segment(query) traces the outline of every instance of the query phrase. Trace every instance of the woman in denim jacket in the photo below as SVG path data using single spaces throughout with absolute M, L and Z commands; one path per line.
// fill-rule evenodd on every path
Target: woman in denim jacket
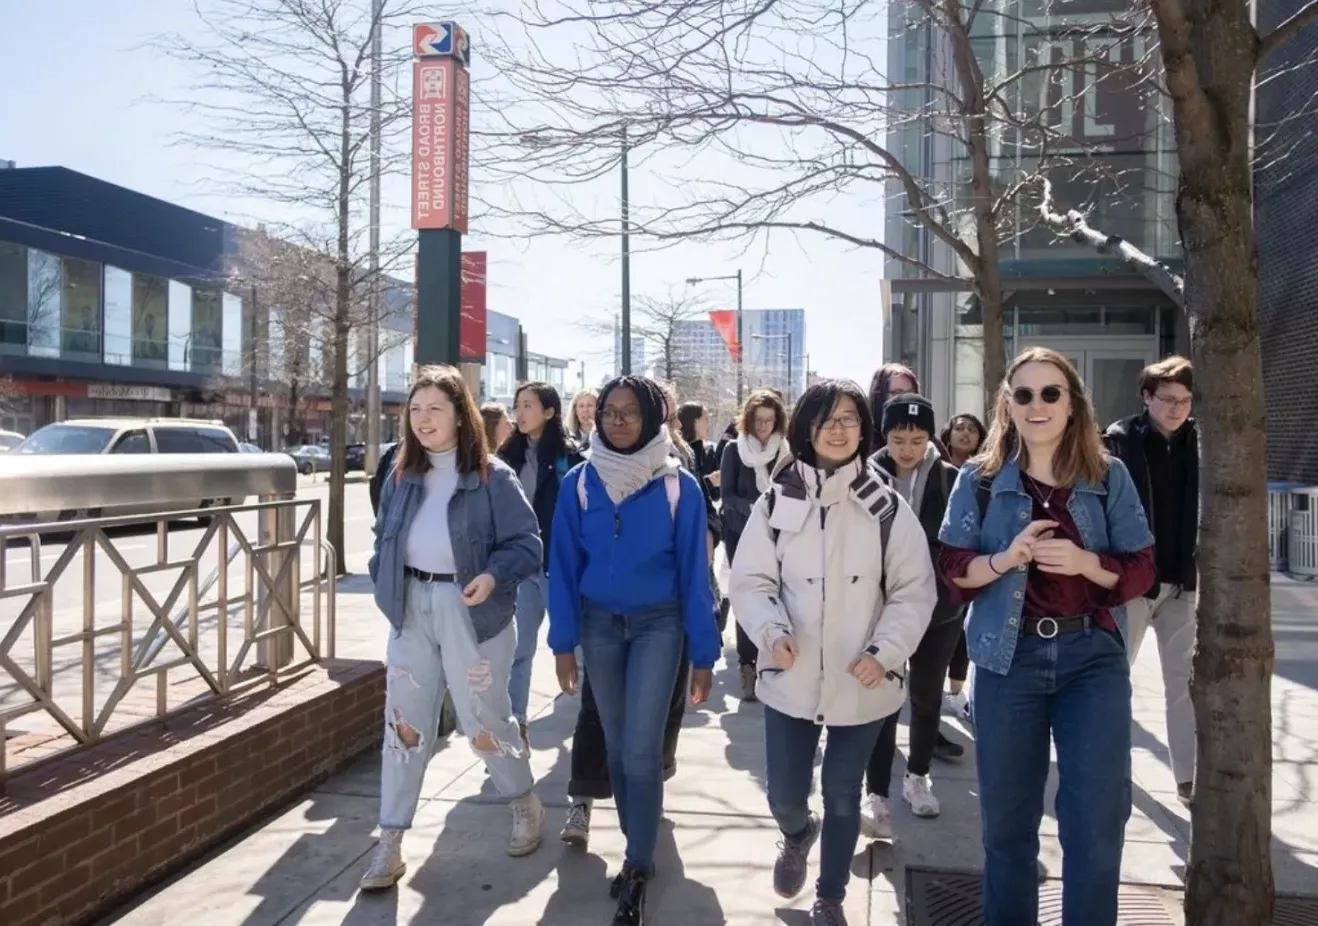
M 939 573 L 956 597 L 970 604 L 966 632 L 970 658 L 976 666 L 973 698 L 985 867 L 984 906 L 987 926 L 1023 926 L 1037 921 L 1037 860 L 1051 737 L 1056 748 L 1059 784 L 1055 807 L 1063 855 L 1063 922 L 1070 926 L 1114 926 L 1125 828 L 1130 813 L 1131 685 L 1125 649 L 1126 621 L 1124 603 L 1142 594 L 1154 580 L 1152 537 L 1125 464 L 1104 452 L 1084 387 L 1070 360 L 1052 350 L 1029 348 L 1012 361 L 996 401 L 986 447 L 959 474 L 940 533 Z
M 542 568 L 542 546 L 534 513 L 510 467 L 488 454 L 480 413 L 460 373 L 450 366 L 421 367 L 413 381 L 394 470 L 384 478 L 375 529 L 375 552 L 369 565 L 377 604 L 392 626 L 386 654 L 386 707 L 381 782 L 380 839 L 360 886 L 365 891 L 394 886 L 406 870 L 401 850 L 402 835 L 411 825 L 434 744 L 442 701 L 447 690 L 475 753 L 483 760 L 499 793 L 511 802 L 513 823 L 507 849 L 511 856 L 526 856 L 539 848 L 544 811 L 535 794 L 527 749 L 511 710 L 509 681 L 516 643 L 513 613 L 518 584 Z

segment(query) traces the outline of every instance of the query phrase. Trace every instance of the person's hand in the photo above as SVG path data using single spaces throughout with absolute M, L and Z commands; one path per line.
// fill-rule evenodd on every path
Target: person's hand
M 1033 553 L 1034 562 L 1042 572 L 1053 574 L 1071 576 L 1080 575 L 1088 572 L 1092 566 L 1095 554 L 1081 548 L 1068 539 L 1060 538 L 1038 539 L 1034 544 Z
M 994 571 L 1000 572 L 1006 569 L 1019 567 L 1033 561 L 1034 551 L 1041 536 L 1057 527 L 1057 522 L 1048 520 L 1036 520 L 1027 525 L 1014 539 L 1006 551 L 997 555 L 993 563 Z
M 887 670 L 871 655 L 865 653 L 855 659 L 849 667 L 848 671 L 865 687 L 871 689 L 878 687 L 883 681 Z
M 721 472 L 716 471 L 710 474 L 706 477 L 713 487 L 721 487 Z
M 578 686 L 578 668 L 575 653 L 555 654 L 556 675 L 562 692 L 569 695 L 576 695 Z
M 712 669 L 699 669 L 693 667 L 690 674 L 690 705 L 699 706 L 707 701 L 712 688 L 713 674 Z
M 497 583 L 494 577 L 488 573 L 482 573 L 474 578 L 462 591 L 463 602 L 469 607 L 474 607 L 485 601 L 495 589 Z
M 784 635 L 775 642 L 772 651 L 773 660 L 776 667 L 783 670 L 791 669 L 798 654 L 798 649 L 794 639 L 791 635 Z

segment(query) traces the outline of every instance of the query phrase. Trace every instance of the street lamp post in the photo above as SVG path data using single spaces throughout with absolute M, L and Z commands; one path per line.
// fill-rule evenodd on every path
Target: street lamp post
M 620 189 L 621 239 L 621 327 L 622 375 L 632 374 L 631 333 L 630 269 L 629 174 L 629 142 L 625 123 L 621 130 Z
M 742 272 L 739 268 L 734 274 L 706 277 L 693 277 L 686 280 L 688 286 L 707 282 L 726 281 L 735 280 L 737 287 L 737 297 L 735 317 L 737 352 L 735 361 L 736 383 L 736 396 L 738 407 L 742 405 L 744 389 L 744 353 L 743 330 L 743 279 Z

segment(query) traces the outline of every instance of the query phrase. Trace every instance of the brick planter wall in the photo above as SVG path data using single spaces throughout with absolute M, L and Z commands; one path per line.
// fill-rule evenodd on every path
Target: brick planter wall
M 325 778 L 379 740 L 384 701 L 384 669 L 378 662 L 340 660 L 328 663 L 285 683 L 227 701 L 207 701 L 153 725 L 15 775 L 0 798 L 0 924 L 7 926 L 76 926 L 91 921 Z

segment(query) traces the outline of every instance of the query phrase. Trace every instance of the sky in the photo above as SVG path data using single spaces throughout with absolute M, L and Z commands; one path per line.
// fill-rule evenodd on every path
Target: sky
M 241 204 L 216 190 L 217 168 L 236 166 L 224 156 L 178 143 L 178 134 L 205 128 L 200 118 L 161 98 L 178 96 L 199 74 L 145 46 L 150 39 L 173 32 L 192 34 L 201 27 L 188 0 L 64 0 L 58 4 L 0 0 L 0 58 L 9 77 L 0 98 L 0 157 L 23 167 L 58 165 L 240 224 L 288 221 L 287 208 L 269 202 Z M 744 308 L 805 308 L 809 368 L 824 376 L 853 378 L 864 384 L 881 361 L 880 256 L 819 235 L 777 233 L 726 243 L 689 243 L 658 250 L 633 239 L 632 296 L 660 298 L 682 289 L 684 279 L 744 272 Z M 463 248 L 489 251 L 488 308 L 520 318 L 532 351 L 585 362 L 587 382 L 597 382 L 611 363 L 612 339 L 583 330 L 582 319 L 608 317 L 620 303 L 620 266 L 617 241 L 589 241 L 557 236 L 525 236 L 525 229 L 505 221 L 471 231 Z M 639 209 L 677 205 L 674 174 L 694 170 L 713 182 L 733 177 L 737 165 L 710 153 L 688 163 L 660 151 L 638 153 L 630 173 L 630 196 Z M 832 220 L 881 236 L 882 202 L 854 202 L 836 197 L 813 207 Z M 577 211 L 601 217 L 617 215 L 616 179 L 570 192 Z M 407 233 L 408 190 L 401 179 L 384 184 L 385 233 Z M 710 309 L 734 306 L 735 285 L 709 284 L 703 295 Z M 476 170 L 471 178 L 473 199 L 498 190 Z M 481 79 L 480 32 L 473 28 L 473 76 Z M 70 36 L 95 37 L 89 50 L 70 48 Z M 519 199 L 536 199 L 538 190 L 519 190 Z

